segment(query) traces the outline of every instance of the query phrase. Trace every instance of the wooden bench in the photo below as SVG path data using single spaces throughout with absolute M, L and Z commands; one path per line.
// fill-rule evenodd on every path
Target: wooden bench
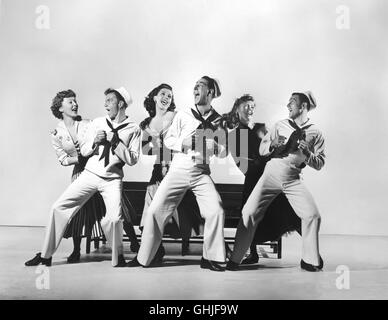
M 234 243 L 235 233 L 238 222 L 241 216 L 241 204 L 243 185 L 241 184 L 216 184 L 216 187 L 221 197 L 223 203 L 223 207 L 225 211 L 225 241 L 228 243 Z M 140 223 L 144 205 L 144 201 L 146 189 L 148 182 L 125 182 L 123 184 L 123 188 L 126 195 L 137 213 L 137 217 L 134 223 L 135 229 L 138 237 L 140 240 L 140 232 L 137 227 Z M 262 243 L 259 245 L 269 246 L 271 251 L 266 253 L 275 254 L 279 260 L 282 256 L 282 241 L 281 238 L 279 240 Z M 86 253 L 90 253 L 90 245 L 93 241 L 95 249 L 99 249 L 99 242 L 102 241 L 105 245 L 106 241 L 105 237 L 100 238 L 87 238 Z M 203 235 L 199 236 L 194 236 L 190 238 L 190 243 L 203 243 Z M 182 240 L 169 237 L 165 235 L 162 240 L 165 242 L 181 242 Z M 196 203 L 188 203 L 184 204 L 197 207 Z M 123 240 L 125 241 L 129 241 L 126 235 Z

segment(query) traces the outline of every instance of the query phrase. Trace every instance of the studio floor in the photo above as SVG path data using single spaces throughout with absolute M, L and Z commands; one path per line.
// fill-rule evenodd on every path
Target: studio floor
M 85 251 L 85 241 L 83 241 L 81 263 L 71 265 L 66 263 L 66 258 L 72 250 L 72 240 L 63 240 L 53 259 L 53 266 L 45 270 L 35 267 L 25 267 L 24 262 L 34 256 L 40 249 L 44 234 L 44 228 L 36 227 L 11 227 L 1 226 L 0 231 L 0 299 L 139 299 L 146 300 L 161 299 L 165 300 L 208 299 L 222 300 L 281 299 L 388 299 L 388 237 L 366 236 L 320 235 L 321 254 L 326 264 L 322 272 L 312 273 L 301 270 L 299 266 L 301 247 L 300 237 L 296 234 L 283 238 L 283 259 L 278 259 L 272 254 L 260 259 L 259 264 L 247 267 L 240 272 L 215 272 L 199 269 L 202 244 L 191 244 L 189 255 L 182 257 L 180 253 L 180 245 L 175 243 L 167 243 L 164 266 L 153 268 L 111 268 L 109 246 L 103 246 L 87 255 Z M 125 241 L 125 256 L 127 260 L 134 257 L 129 248 L 129 243 Z M 259 250 L 270 250 L 267 246 Z

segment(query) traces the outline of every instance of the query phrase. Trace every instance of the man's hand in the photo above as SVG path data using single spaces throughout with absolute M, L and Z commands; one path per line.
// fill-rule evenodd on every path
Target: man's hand
M 112 139 L 113 137 L 113 132 L 109 131 L 107 132 L 106 133 L 106 139 L 109 143 Z
M 307 142 L 304 140 L 300 140 L 298 148 L 303 152 L 303 154 L 307 156 L 308 157 L 309 157 L 311 152 L 310 152 Z
M 106 141 L 107 137 L 107 135 L 105 131 L 103 130 L 99 130 L 96 135 L 94 141 L 94 145 L 99 145 Z
M 195 134 L 187 137 L 182 141 L 182 151 L 184 152 L 189 149 L 192 149 L 194 143 L 194 149 L 195 149 L 197 145 L 198 138 Z
M 270 150 L 271 152 L 274 149 L 276 149 L 285 144 L 286 137 L 280 135 L 275 138 L 275 139 L 271 141 Z

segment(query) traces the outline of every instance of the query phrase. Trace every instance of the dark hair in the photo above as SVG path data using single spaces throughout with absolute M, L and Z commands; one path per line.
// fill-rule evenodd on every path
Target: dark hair
M 109 88 L 105 90 L 104 94 L 107 95 L 111 93 L 114 93 L 118 101 L 122 101 L 124 103 L 124 107 L 127 108 L 128 106 L 128 105 L 125 100 L 119 92 L 111 88 Z
M 212 78 L 208 76 L 204 76 L 201 78 L 206 80 L 208 84 L 208 88 L 211 90 L 213 90 L 213 98 L 221 95 L 221 92 L 219 86 L 216 81 Z
M 227 113 L 222 116 L 220 121 L 220 125 L 223 129 L 230 128 L 228 129 L 233 129 L 239 126 L 241 122 L 237 111 L 238 108 L 242 103 L 250 101 L 254 101 L 254 99 L 251 95 L 247 94 L 245 94 L 240 97 L 236 99 L 233 106 L 231 111 Z
M 296 95 L 300 98 L 299 99 L 301 104 L 303 103 L 307 103 L 307 110 L 309 111 L 311 106 L 310 103 L 309 99 L 306 95 L 302 93 L 295 92 L 291 94 L 293 95 L 291 96 Z
M 59 109 L 62 105 L 64 98 L 76 97 L 76 96 L 75 92 L 70 89 L 69 89 L 67 90 L 66 90 L 58 92 L 52 101 L 51 107 L 50 108 L 54 116 L 59 119 L 63 119 L 63 115 L 62 112 L 59 111 Z
M 150 115 L 140 123 L 140 128 L 143 130 L 148 126 L 152 119 L 156 114 L 156 105 L 154 99 L 155 96 L 159 93 L 161 89 L 167 89 L 172 91 L 172 87 L 168 84 L 162 83 L 151 91 L 147 96 L 144 101 L 144 106 L 147 111 Z M 167 111 L 174 111 L 176 107 L 174 102 L 174 98 L 172 97 L 171 103 Z

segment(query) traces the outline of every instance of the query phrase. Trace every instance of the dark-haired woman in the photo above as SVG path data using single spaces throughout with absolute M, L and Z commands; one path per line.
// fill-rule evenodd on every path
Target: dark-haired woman
M 51 108 L 52 112 L 56 118 L 61 119 L 56 128 L 52 133 L 52 144 L 56 152 L 59 162 L 64 166 L 74 166 L 71 180 L 74 181 L 83 171 L 87 161 L 80 153 L 79 143 L 83 140 L 91 120 L 82 120 L 78 113 L 78 104 L 76 100 L 76 94 L 71 90 L 66 90 L 58 93 L 53 100 Z M 72 237 L 74 246 L 73 252 L 67 259 L 68 263 L 74 263 L 79 262 L 80 258 L 81 237 L 100 237 L 102 233 L 100 222 L 106 211 L 104 203 L 100 194 L 96 192 L 71 220 L 64 234 L 64 238 Z M 123 204 L 124 228 L 131 241 L 131 250 L 137 252 L 139 246 L 137 240 L 136 235 L 131 224 L 129 224 L 132 206 L 123 197 Z
M 223 116 L 221 122 L 221 127 L 228 131 L 228 150 L 234 158 L 236 164 L 245 176 L 242 198 L 242 208 L 263 173 L 266 163 L 270 159 L 260 156 L 259 151 L 261 140 L 267 132 L 265 124 L 253 122 L 253 115 L 256 107 L 254 99 L 251 95 L 244 95 L 236 99 L 231 111 Z M 250 253 L 242 262 L 242 264 L 248 264 L 257 263 L 259 258 L 256 245 L 264 242 L 277 240 L 284 234 L 295 230 L 300 233 L 301 222 L 299 217 L 295 213 L 284 194 L 280 194 L 270 205 L 264 218 L 257 227 L 255 237 L 250 247 Z
M 146 191 L 144 207 L 140 227 L 141 229 L 146 218 L 148 208 L 155 194 L 157 189 L 167 172 L 172 158 L 172 152 L 164 146 L 163 139 L 172 122 L 175 115 L 175 105 L 173 97 L 172 87 L 167 84 L 162 84 L 152 90 L 145 99 L 144 106 L 149 115 L 140 125 L 143 132 L 142 143 L 143 154 L 150 155 L 156 155 L 156 159 L 148 186 Z M 169 223 L 164 231 L 174 238 L 182 238 L 182 255 L 188 254 L 189 248 L 189 239 L 192 234 L 193 227 L 198 235 L 199 231 L 199 226 L 201 222 L 200 216 L 198 215 L 199 209 L 191 204 L 196 204 L 194 196 L 188 192 L 182 200 Z M 164 254 L 164 249 L 161 243 L 158 253 L 155 257 L 162 257 Z

